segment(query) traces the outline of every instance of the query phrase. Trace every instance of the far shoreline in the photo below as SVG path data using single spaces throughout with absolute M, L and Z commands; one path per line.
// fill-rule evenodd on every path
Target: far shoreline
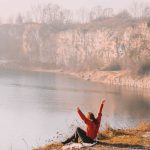
M 80 79 L 92 82 L 105 84 L 110 85 L 115 85 L 127 88 L 132 88 L 136 89 L 149 90 L 150 88 L 150 75 L 140 76 L 136 75 L 132 75 L 130 71 L 125 70 L 117 71 L 102 71 L 98 70 L 82 71 L 65 70 L 61 69 L 45 69 L 38 67 L 32 67 L 28 68 L 19 66 L 14 66 L 16 67 L 0 67 L 0 69 L 10 70 L 27 71 L 51 73 L 58 73 L 60 74 L 72 76 Z
M 136 76 L 132 77 L 130 74 L 130 72 L 125 70 L 123 71 L 89 71 L 82 71 L 78 72 L 72 71 L 65 71 L 61 69 L 52 70 L 48 69 L 41 69 L 37 68 L 33 69 L 32 70 L 32 71 L 39 72 L 56 73 L 64 74 L 66 75 L 70 75 L 78 78 L 81 79 L 93 82 L 106 84 L 111 85 L 116 85 L 133 88 L 142 89 L 150 89 L 150 76 Z

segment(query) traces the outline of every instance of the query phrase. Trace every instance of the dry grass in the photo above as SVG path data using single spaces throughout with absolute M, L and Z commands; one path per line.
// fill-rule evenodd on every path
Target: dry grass
M 92 148 L 90 148 L 90 150 L 107 149 L 109 150 L 114 149 L 131 149 L 137 147 L 141 148 L 142 149 L 150 149 L 150 124 L 140 123 L 136 128 L 130 129 L 121 129 L 115 130 L 110 127 L 109 127 L 101 133 L 99 133 L 99 141 L 101 142 Z M 60 150 L 62 146 L 63 145 L 59 144 L 55 143 L 57 144 L 51 144 L 46 146 L 42 148 L 36 149 L 34 150 Z M 83 149 L 85 149 L 84 147 Z
M 42 148 L 33 149 L 36 150 L 60 150 L 62 146 L 62 145 L 58 143 L 54 143 L 54 144 L 47 145 Z
M 106 142 L 110 144 L 124 144 L 132 146 L 136 145 L 143 146 L 150 146 L 150 124 L 140 123 L 137 128 L 132 129 L 120 130 L 115 130 L 111 128 L 109 128 L 104 131 L 100 134 L 100 137 L 101 141 Z

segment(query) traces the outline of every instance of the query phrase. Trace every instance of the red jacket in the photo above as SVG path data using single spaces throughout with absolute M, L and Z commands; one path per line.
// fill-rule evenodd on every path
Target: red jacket
M 83 121 L 85 122 L 87 130 L 86 131 L 86 135 L 92 139 L 95 139 L 97 136 L 98 131 L 100 126 L 101 118 L 102 114 L 103 104 L 101 104 L 98 114 L 97 118 L 95 119 L 97 119 L 97 123 L 96 124 L 92 121 L 87 118 L 86 117 L 81 111 L 79 108 L 78 113 Z

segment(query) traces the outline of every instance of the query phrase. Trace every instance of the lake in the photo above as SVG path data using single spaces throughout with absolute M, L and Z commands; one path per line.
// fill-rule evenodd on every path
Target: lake
M 111 126 L 114 128 L 122 128 L 135 127 L 140 121 L 150 122 L 150 95 L 148 90 L 142 90 L 131 88 L 117 86 L 113 86 L 90 82 L 91 81 L 85 81 L 71 76 L 58 73 L 52 73 L 27 71 L 0 70 L 0 144 L 0 150 L 29 150 L 35 147 L 37 147 L 49 142 L 53 139 L 58 141 L 63 140 L 65 136 L 70 135 L 77 126 L 85 127 L 76 112 L 76 107 L 79 106 L 83 112 L 91 111 L 97 114 L 99 107 L 101 98 L 106 98 L 106 102 L 103 113 L 101 129 L 102 130 L 107 126 Z

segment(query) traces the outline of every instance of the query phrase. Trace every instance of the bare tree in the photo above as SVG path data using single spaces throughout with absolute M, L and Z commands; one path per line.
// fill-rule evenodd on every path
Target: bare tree
M 144 17 L 146 18 L 150 18 L 150 6 L 146 6 L 144 10 Z
M 77 18 L 79 21 L 79 22 L 83 24 L 89 22 L 90 18 L 90 11 L 86 8 L 83 7 L 81 8 L 77 11 Z
M 48 4 L 41 6 L 43 5 L 37 5 L 37 6 L 32 8 L 33 20 L 36 22 L 48 24 L 58 25 L 58 24 L 62 25 L 60 24 L 66 24 L 70 23 L 72 19 L 72 15 L 73 15 L 71 11 L 70 10 L 61 8 L 59 5 L 55 5 L 55 4 L 48 3 Z
M 131 12 L 132 17 L 136 18 L 137 19 L 141 19 L 145 18 L 150 17 L 150 4 L 148 3 L 142 3 L 134 2 L 129 9 L 130 14 Z
M 104 18 L 108 18 L 113 16 L 113 9 L 111 8 L 105 8 L 103 11 L 103 16 Z
M 50 24 L 54 24 L 63 23 L 64 17 L 63 13 L 62 8 L 61 9 L 59 5 L 54 5 L 48 4 L 46 8 L 44 10 L 47 22 L 46 20 L 46 22 Z
M 26 23 L 30 23 L 33 22 L 33 19 L 30 11 L 28 11 L 25 16 L 24 19 L 25 24 Z
M 43 10 L 45 6 L 41 4 L 37 4 L 37 5 L 32 6 L 30 12 L 27 12 L 31 14 L 31 17 L 33 21 L 39 23 L 43 23 L 45 18 L 44 19 L 44 14 Z
M 64 9 L 63 12 L 64 19 L 63 20 L 64 24 L 71 24 L 69 23 L 73 22 L 73 12 L 72 11 L 68 9 Z
M 101 6 L 99 5 L 100 6 L 93 7 L 90 12 L 90 20 L 94 20 L 99 18 L 102 17 L 103 13 L 103 10 Z
M 19 13 L 16 18 L 16 22 L 14 23 L 18 24 L 22 24 L 23 22 L 23 16 Z
M 123 10 L 117 14 L 116 17 L 120 18 L 124 18 L 122 19 L 127 18 L 131 18 L 131 14 L 127 11 L 129 10 Z
M 93 20 L 102 18 L 106 18 L 113 17 L 114 13 L 114 12 L 112 8 L 108 8 L 102 9 L 102 7 L 100 6 L 95 6 L 97 7 L 93 7 L 90 12 L 90 20 Z
M 129 9 L 130 12 L 133 17 L 138 18 L 139 14 L 138 13 L 139 9 L 138 11 L 139 7 L 139 6 L 137 2 L 133 2 L 133 3 Z

